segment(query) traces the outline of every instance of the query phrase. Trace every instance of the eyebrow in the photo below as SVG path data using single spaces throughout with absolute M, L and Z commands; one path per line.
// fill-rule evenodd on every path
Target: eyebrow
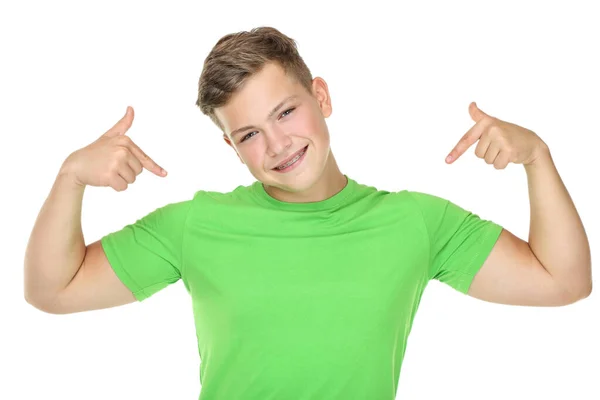
M 271 110 L 266 119 L 270 119 L 279 109 L 289 101 L 295 99 L 299 96 L 295 95 L 291 95 L 284 99 Z M 243 131 L 250 129 L 256 129 L 256 127 L 252 125 L 248 125 L 237 129 L 231 132 L 230 135 L 232 137 L 237 134 Z

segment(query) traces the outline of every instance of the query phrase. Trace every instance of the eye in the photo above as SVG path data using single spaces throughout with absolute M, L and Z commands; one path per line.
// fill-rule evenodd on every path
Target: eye
M 287 110 L 282 113 L 281 116 L 284 117 L 288 115 L 290 114 L 288 113 L 290 113 L 296 108 L 291 108 Z
M 246 139 L 253 136 L 249 136 L 253 133 L 256 133 L 256 131 L 252 131 L 254 132 L 251 132 L 243 137 L 241 141 L 239 142 L 245 142 L 243 141 L 248 140 Z
M 295 108 L 296 107 L 293 107 L 285 111 L 281 114 L 281 117 L 284 117 L 290 114 Z M 243 142 L 252 137 L 251 134 L 256 133 L 258 132 L 254 131 L 253 131 L 243 137 L 240 143 Z

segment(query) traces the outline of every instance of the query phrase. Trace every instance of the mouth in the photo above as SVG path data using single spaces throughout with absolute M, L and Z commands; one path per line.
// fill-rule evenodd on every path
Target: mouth
M 287 160 L 282 163 L 278 166 L 272 169 L 273 171 L 280 172 L 286 172 L 290 171 L 300 164 L 303 160 L 305 155 L 308 148 L 308 145 L 294 154 Z

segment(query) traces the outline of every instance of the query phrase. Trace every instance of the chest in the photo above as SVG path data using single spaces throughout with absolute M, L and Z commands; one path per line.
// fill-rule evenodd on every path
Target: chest
M 288 322 L 292 327 L 298 320 L 309 321 L 317 325 L 337 320 L 359 320 L 376 324 L 399 310 L 402 305 L 411 305 L 423 286 L 426 268 L 429 259 L 428 246 L 419 232 L 401 221 L 375 225 L 349 223 L 337 225 L 332 221 L 325 221 L 321 224 L 311 222 L 312 226 L 298 228 L 298 220 L 288 226 L 284 223 L 262 229 L 250 227 L 241 223 L 237 226 L 202 225 L 197 227 L 192 236 L 186 239 L 184 277 L 197 311 L 228 319 L 232 323 L 244 325 L 258 320 Z

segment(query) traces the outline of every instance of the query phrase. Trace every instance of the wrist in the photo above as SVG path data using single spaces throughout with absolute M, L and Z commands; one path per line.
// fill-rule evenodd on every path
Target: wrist
M 524 165 L 525 170 L 528 172 L 534 171 L 540 169 L 545 169 L 553 164 L 552 157 L 548 147 L 545 146 L 539 150 L 536 156 L 532 162 Z
M 525 164 L 525 166 L 534 165 L 547 162 L 551 158 L 550 151 L 549 147 L 543 142 L 542 142 L 540 143 L 539 143 L 534 152 L 533 158 L 530 162 Z
M 83 189 L 87 186 L 78 180 L 74 171 L 73 164 L 71 160 L 71 154 L 63 163 L 60 168 L 57 177 L 57 179 L 65 182 L 75 188 L 79 188 Z

